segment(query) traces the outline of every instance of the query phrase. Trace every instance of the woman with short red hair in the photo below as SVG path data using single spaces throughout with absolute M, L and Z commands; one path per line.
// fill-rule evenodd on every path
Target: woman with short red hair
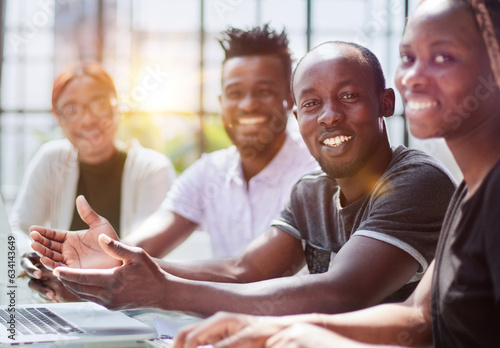
M 11 224 L 17 236 L 18 247 L 29 234 L 28 230 L 31 225 L 47 225 L 54 228 L 74 231 L 88 228 L 76 211 L 75 200 L 78 195 L 83 195 L 101 215 L 107 218 L 120 236 L 126 236 L 159 207 L 174 179 L 175 173 L 172 164 L 165 156 L 150 149 L 143 148 L 136 140 L 127 143 L 117 142 L 116 137 L 120 117 L 117 105 L 117 94 L 113 80 L 99 62 L 79 62 L 66 67 L 54 81 L 52 96 L 52 111 L 66 138 L 47 142 L 41 147 L 28 166 L 11 215 Z M 22 258 L 22 266 L 32 278 L 30 286 L 46 298 L 56 301 L 58 295 L 40 278 L 52 278 L 48 271 L 43 271 L 34 265 L 39 259 L 32 251 Z

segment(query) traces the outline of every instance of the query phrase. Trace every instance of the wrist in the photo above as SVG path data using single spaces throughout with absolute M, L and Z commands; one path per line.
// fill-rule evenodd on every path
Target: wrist
M 313 313 L 309 314 L 299 315 L 290 316 L 288 317 L 289 322 L 288 324 L 290 325 L 298 322 L 302 322 L 314 325 L 325 328 L 327 328 L 327 315 L 319 313 Z
M 164 271 L 160 269 L 160 273 L 158 277 L 156 291 L 152 294 L 154 298 L 153 307 L 165 310 L 173 310 L 172 302 L 175 302 L 175 290 L 176 281 L 173 276 Z

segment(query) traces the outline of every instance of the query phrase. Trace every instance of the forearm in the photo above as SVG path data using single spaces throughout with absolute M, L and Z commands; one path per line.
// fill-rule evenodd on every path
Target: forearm
M 343 312 L 359 308 L 359 303 L 344 303 L 345 296 L 338 291 L 338 297 L 334 286 L 330 286 L 324 277 L 315 276 L 297 276 L 274 279 L 245 284 L 229 284 L 195 281 L 173 277 L 169 281 L 165 291 L 169 295 L 163 297 L 159 306 L 164 309 L 194 312 L 206 316 L 213 314 L 218 311 L 223 311 L 243 313 L 258 315 L 281 315 L 316 312 L 330 313 Z
M 168 273 L 178 277 L 191 280 L 216 282 L 225 283 L 238 283 L 247 282 L 248 276 L 245 278 L 243 269 L 237 266 L 235 261 L 231 259 L 225 260 L 212 260 L 202 261 L 180 262 L 173 262 L 160 259 L 155 259 L 161 268 Z M 259 279 L 253 279 L 250 281 L 255 281 Z
M 124 239 L 124 241 L 127 245 L 140 247 L 153 257 L 161 258 L 165 256 L 173 250 L 184 241 L 184 239 L 176 240 L 167 240 L 160 234 L 161 230 L 156 234 L 144 235 L 143 239 L 134 237 Z
M 431 323 L 427 321 L 421 311 L 414 307 L 405 303 L 400 303 L 396 304 L 385 304 L 372 307 L 358 311 L 334 315 L 318 314 L 312 314 L 289 316 L 280 318 L 280 324 L 287 326 L 297 323 L 303 322 L 313 324 L 335 332 L 341 335 L 362 342 L 367 343 L 415 347 L 432 345 L 432 332 Z
M 239 255 L 232 258 L 206 261 L 197 261 L 177 263 L 160 260 L 156 260 L 160 267 L 168 273 L 185 279 L 226 283 L 247 283 L 288 276 L 297 273 L 305 264 L 305 259 L 300 241 L 284 232 L 275 229 L 271 229 L 257 238 Z

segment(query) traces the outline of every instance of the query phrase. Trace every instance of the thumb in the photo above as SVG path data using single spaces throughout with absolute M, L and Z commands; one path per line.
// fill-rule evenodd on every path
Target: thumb
M 102 248 L 107 254 L 116 259 L 121 260 L 126 264 L 137 262 L 141 256 L 142 252 L 142 249 L 135 247 L 131 247 L 124 244 L 118 241 L 113 240 L 108 236 L 104 234 L 100 234 L 98 238 L 99 243 Z
M 88 224 L 90 228 L 95 228 L 102 224 L 106 220 L 95 212 L 91 207 L 83 195 L 81 195 L 76 198 L 76 207 L 79 214 L 83 221 Z

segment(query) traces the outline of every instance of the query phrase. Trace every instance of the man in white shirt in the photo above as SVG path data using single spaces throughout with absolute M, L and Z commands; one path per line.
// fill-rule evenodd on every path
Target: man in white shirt
M 225 59 L 222 66 L 222 92 L 220 98 L 223 124 L 234 145 L 230 148 L 204 155 L 181 175 L 175 182 L 161 208 L 137 230 L 123 241 L 128 244 L 140 246 L 153 256 L 163 257 L 187 238 L 195 230 L 201 226 L 207 230 L 211 238 L 213 256 L 218 258 L 238 255 L 248 243 L 268 228 L 273 218 L 277 217 L 289 197 L 291 188 L 302 176 L 318 167 L 316 160 L 312 157 L 299 134 L 293 135 L 286 130 L 288 116 L 293 104 L 290 91 L 291 60 L 286 33 L 278 34 L 266 25 L 247 31 L 233 28 L 224 32 L 224 37 L 220 42 L 225 52 Z

